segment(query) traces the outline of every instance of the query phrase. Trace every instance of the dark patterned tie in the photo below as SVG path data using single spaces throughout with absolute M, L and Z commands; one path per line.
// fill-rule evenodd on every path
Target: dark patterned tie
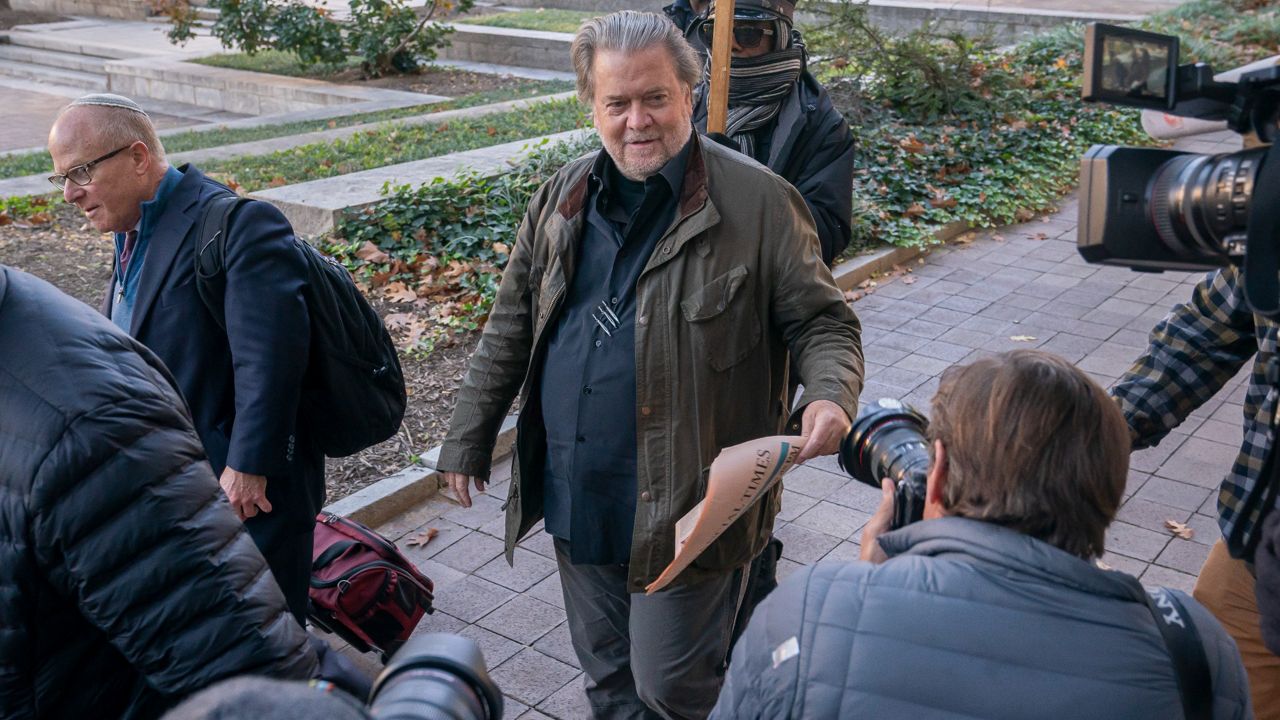
M 120 258 L 121 272 L 121 277 L 124 277 L 127 272 L 129 262 L 131 258 L 137 239 L 137 230 L 132 230 L 127 232 Z

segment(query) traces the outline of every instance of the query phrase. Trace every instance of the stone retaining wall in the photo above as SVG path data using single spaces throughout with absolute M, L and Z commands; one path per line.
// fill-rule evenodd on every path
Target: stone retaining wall
M 108 61 L 105 65 L 110 91 L 128 96 L 140 96 L 185 103 L 206 108 L 251 115 L 265 115 L 383 100 L 401 100 L 408 104 L 423 104 L 445 99 L 439 96 L 328 83 L 323 81 L 207 66 L 178 60 L 153 58 Z
M 967 3 L 937 2 L 905 0 L 871 0 L 868 9 L 869 17 L 877 26 L 894 31 L 905 31 L 919 28 L 925 22 L 931 19 L 939 24 L 939 30 L 959 30 L 969 35 L 991 35 L 997 42 L 1008 43 L 1051 27 L 1075 21 L 1099 20 L 1113 22 L 1137 19 L 1136 15 L 1122 13 L 1090 13 L 1012 8 L 992 8 L 971 0 Z M 667 2 L 652 2 L 636 3 L 623 0 L 503 0 L 503 5 L 527 8 L 545 7 L 571 10 L 609 12 L 625 9 L 659 11 Z M 802 25 L 820 22 L 820 17 L 812 8 L 824 3 L 816 2 L 798 9 L 798 23 Z
M 572 68 L 569 49 L 572 38 L 572 34 L 460 24 L 453 24 L 454 32 L 450 37 L 450 46 L 439 51 L 439 56 L 443 61 L 456 60 L 570 72 Z
M 573 130 L 537 138 L 533 138 L 403 163 L 254 192 L 251 197 L 273 203 L 283 214 L 300 235 L 315 235 L 332 230 L 341 217 L 379 203 L 386 199 L 381 190 L 388 182 L 392 185 L 410 184 L 416 186 L 439 178 L 449 180 L 466 171 L 474 171 L 484 175 L 496 175 L 506 170 L 530 151 L 543 146 L 543 142 L 558 143 L 581 137 L 590 130 Z
M 142 20 L 151 15 L 150 5 L 143 0 L 10 0 L 9 5 L 13 10 L 39 12 L 77 16 L 92 16 L 131 20 Z

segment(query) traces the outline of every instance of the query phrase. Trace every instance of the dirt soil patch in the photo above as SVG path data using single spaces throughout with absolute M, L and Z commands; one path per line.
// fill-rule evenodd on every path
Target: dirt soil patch
M 70 19 L 56 14 L 10 9 L 6 6 L 0 6 L 0 30 L 6 30 L 18 25 L 35 24 L 57 22 Z
M 437 345 L 432 354 L 408 353 L 401 357 L 409 398 L 404 425 L 395 438 L 350 457 L 326 461 L 328 499 L 330 503 L 400 470 L 443 439 L 459 386 L 471 353 L 479 339 L 479 333 L 471 333 Z M 112 252 L 111 238 L 88 227 L 78 209 L 60 202 L 51 206 L 52 222 L 33 226 L 20 222 L 0 227 L 0 263 L 34 274 L 93 307 L 98 307 L 110 275 Z M 428 311 L 374 300 L 374 304 L 380 314 Z

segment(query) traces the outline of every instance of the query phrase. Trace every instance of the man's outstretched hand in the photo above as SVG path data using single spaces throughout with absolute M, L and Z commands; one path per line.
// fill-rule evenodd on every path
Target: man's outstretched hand
M 807 440 L 797 459 L 797 465 L 815 457 L 833 454 L 839 450 L 840 444 L 851 428 L 851 420 L 841 407 L 830 400 L 815 400 L 806 406 L 802 418 L 802 434 Z

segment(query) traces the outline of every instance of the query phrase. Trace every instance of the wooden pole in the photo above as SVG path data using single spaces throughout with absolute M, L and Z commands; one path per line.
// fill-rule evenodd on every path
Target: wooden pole
M 726 129 L 728 94 L 732 53 L 732 35 L 734 19 L 734 0 L 715 0 L 713 43 L 711 50 L 711 62 L 707 128 L 707 133 L 724 133 Z

